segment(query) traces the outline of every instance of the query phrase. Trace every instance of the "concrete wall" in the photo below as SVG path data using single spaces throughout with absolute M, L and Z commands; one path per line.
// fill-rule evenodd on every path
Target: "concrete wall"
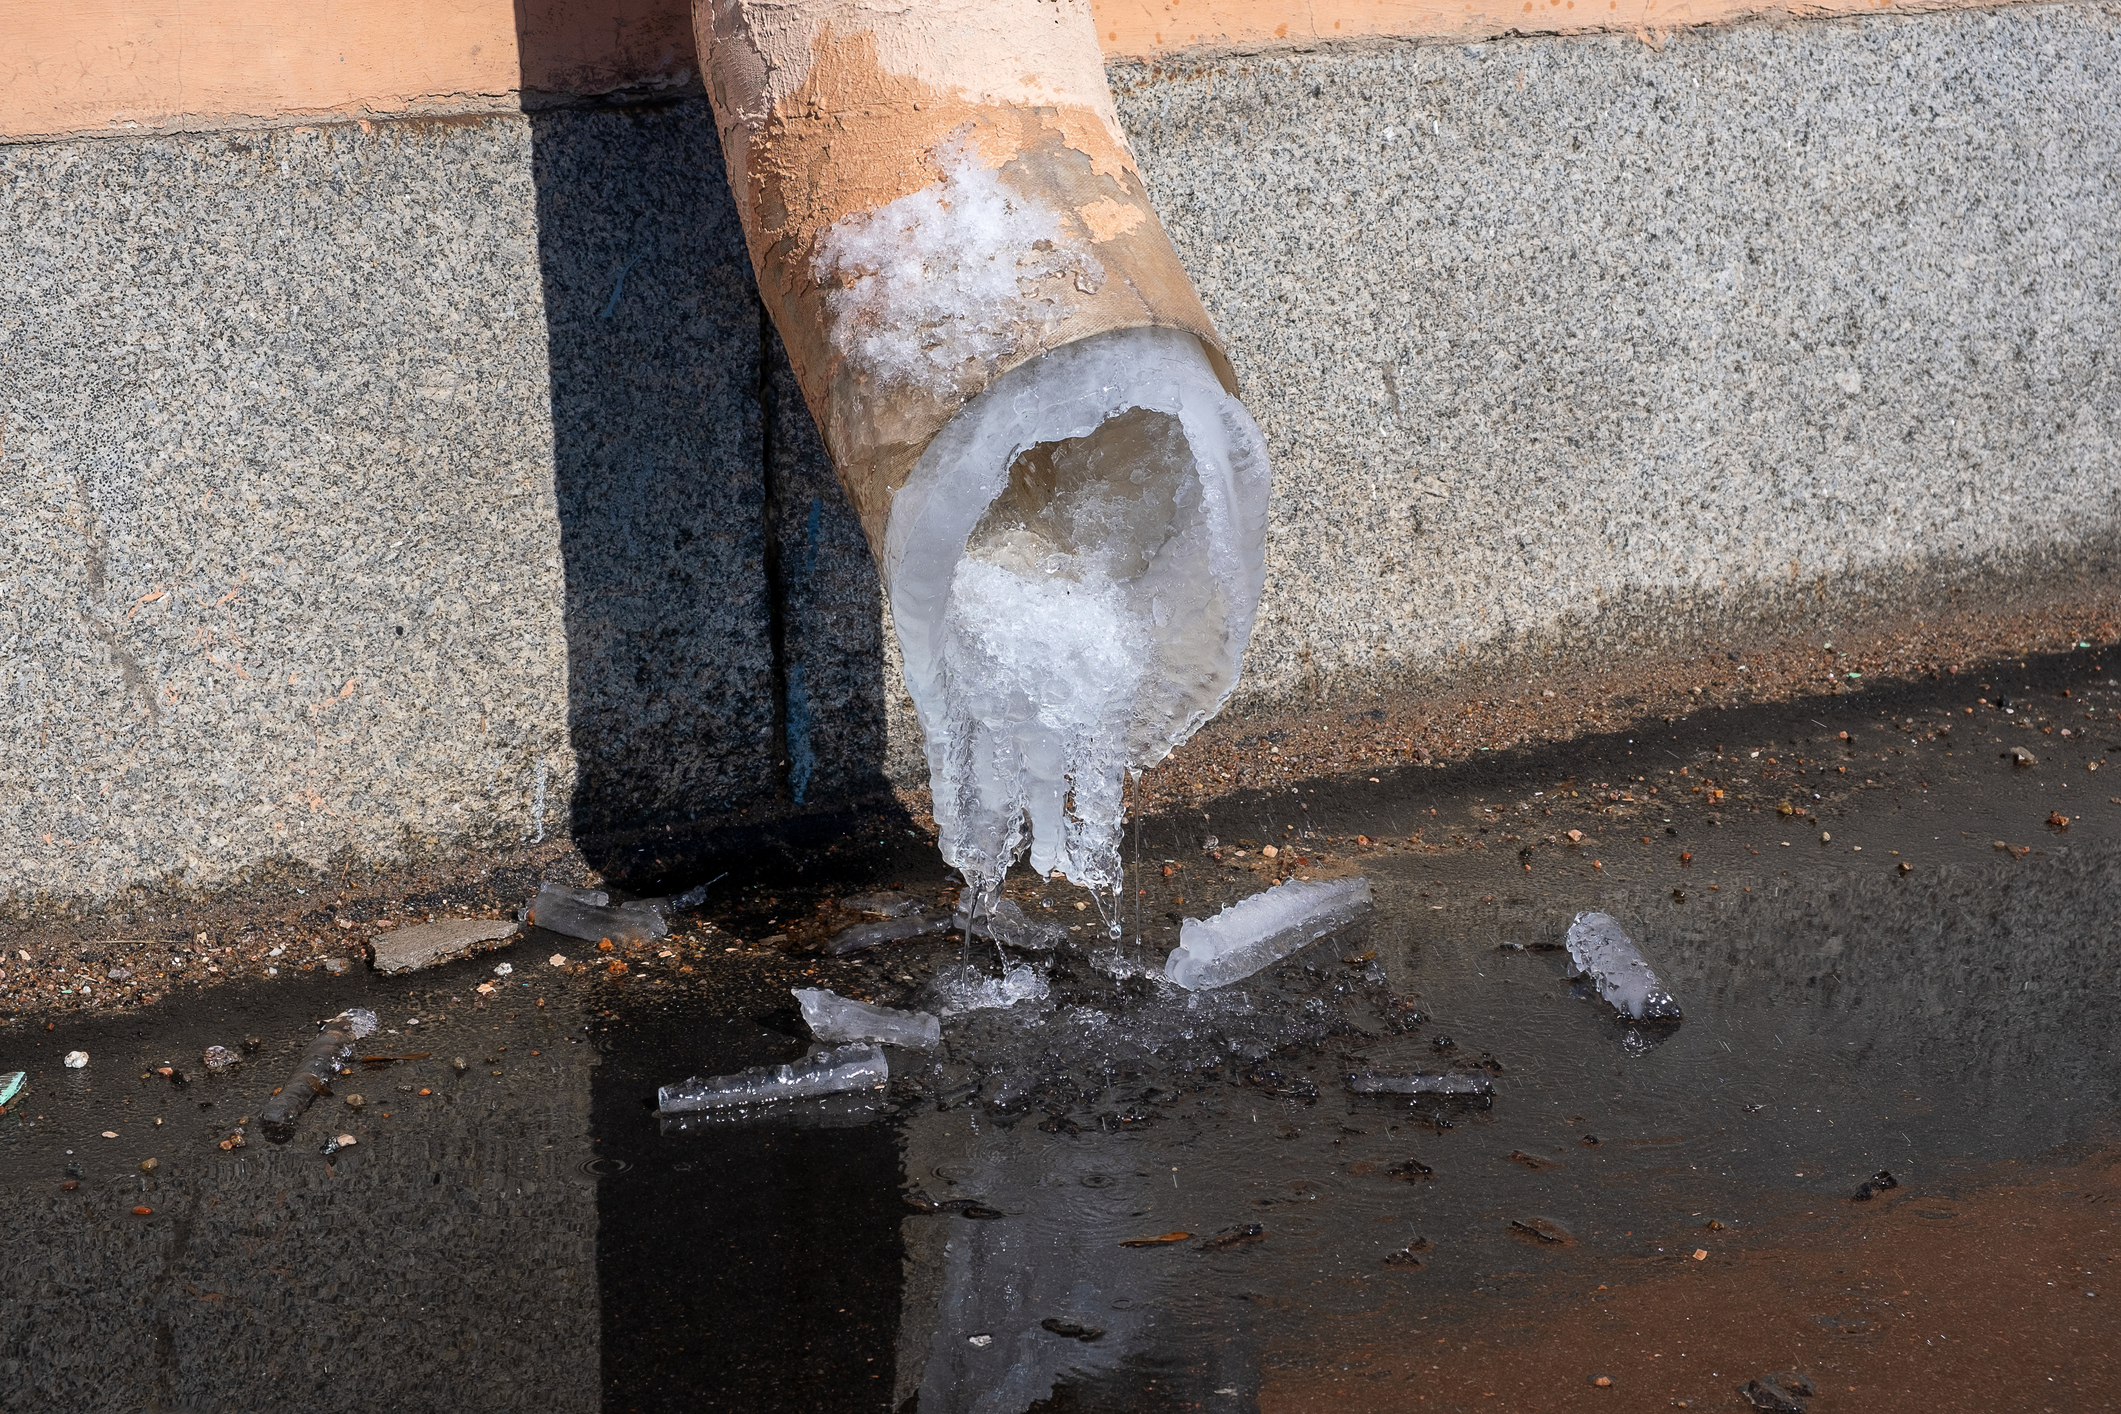
M 332 860 L 840 802 L 919 772 L 869 566 L 756 304 L 703 103 L 684 99 L 627 108 L 0 146 L 0 619 L 0 897 L 24 908 Z M 2112 364 L 2121 245 L 2121 18 L 2102 5 L 2055 5 L 1927 16 L 1449 45 L 1386 41 L 1112 69 L 1149 186 L 1230 347 L 1277 462 L 1268 593 L 1242 692 L 1253 707 L 1421 683 L 1468 661 L 1741 631 L 1882 591 L 1915 594 L 2102 554 L 2115 536 L 2121 396 Z

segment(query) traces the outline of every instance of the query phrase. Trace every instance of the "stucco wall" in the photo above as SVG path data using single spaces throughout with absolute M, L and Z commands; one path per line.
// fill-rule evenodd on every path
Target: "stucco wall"
M 0 147 L 0 200 L 15 231 L 0 268 L 0 897 L 21 906 L 469 839 L 503 843 L 565 828 L 719 819 L 787 797 L 825 805 L 918 770 L 867 561 L 757 309 L 703 103 L 686 99 L 621 109 Z M 1277 462 L 1268 594 L 1242 692 L 1254 706 L 1408 683 L 1547 642 L 1644 652 L 1642 640 L 1737 631 L 1885 589 L 1914 595 L 2103 549 L 2115 532 L 2121 193 L 2121 19 L 2102 5 L 2060 6 L 1626 36 L 1357 45 L 1112 69 L 1147 183 L 1228 344 Z

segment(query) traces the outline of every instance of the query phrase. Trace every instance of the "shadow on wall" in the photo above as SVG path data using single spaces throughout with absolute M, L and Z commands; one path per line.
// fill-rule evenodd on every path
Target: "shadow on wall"
M 706 100 L 694 98 L 549 110 L 531 118 L 569 661 L 569 731 L 578 773 L 570 826 L 592 863 L 609 870 L 596 845 L 657 826 L 692 835 L 777 805 L 832 809 L 884 790 L 879 588 L 868 553 L 760 306 Z

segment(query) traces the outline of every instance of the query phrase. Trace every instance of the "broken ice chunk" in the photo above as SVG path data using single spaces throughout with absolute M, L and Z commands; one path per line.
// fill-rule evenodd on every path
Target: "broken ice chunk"
M 996 901 L 986 915 L 975 920 L 969 913 L 961 910 L 953 918 L 952 925 L 974 936 L 991 938 L 1006 945 L 1035 950 L 1050 950 L 1066 937 L 1067 930 L 1062 924 L 1030 918 L 1014 900 L 1004 898 Z
M 1012 1007 L 1022 1002 L 1042 999 L 1048 995 L 1047 983 L 1027 964 L 1008 969 L 1000 978 L 990 977 L 969 966 L 952 968 L 938 975 L 932 985 L 932 995 L 942 1016 L 949 1017 L 976 1010 Z
M 887 942 L 899 941 L 930 932 L 941 931 L 947 924 L 938 916 L 915 915 L 872 923 L 857 924 L 844 929 L 827 942 L 823 950 L 829 956 L 842 956 Z
M 1363 1071 L 1348 1075 L 1346 1084 L 1356 1094 L 1379 1094 L 1484 1097 L 1492 1095 L 1492 1081 L 1486 1073 L 1459 1073 L 1392 1075 Z
M 871 1006 L 822 989 L 798 988 L 791 990 L 798 1001 L 805 1021 L 819 1040 L 832 1044 L 865 1041 L 911 1049 L 928 1049 L 940 1043 L 939 1019 L 927 1012 L 908 1012 Z
M 533 903 L 527 921 L 549 931 L 586 940 L 645 941 L 667 937 L 670 927 L 661 913 L 653 906 L 632 906 L 610 907 L 605 891 L 579 890 L 548 882 L 542 885 Z
M 1575 966 L 1595 984 L 1603 998 L 1630 1020 L 1681 1021 L 1681 1009 L 1632 940 L 1613 917 L 1596 911 L 1577 914 L 1564 941 Z
M 694 1077 L 658 1090 L 659 1112 L 669 1114 L 836 1094 L 881 1086 L 889 1082 L 888 1064 L 882 1051 L 872 1044 L 859 1043 L 815 1051 L 797 1062 L 749 1069 L 726 1076 Z
M 853 896 L 840 900 L 840 908 L 852 912 L 870 913 L 886 918 L 896 918 L 927 911 L 927 900 L 902 891 L 884 890 Z
M 1366 878 L 1315 882 L 1289 881 L 1235 903 L 1208 920 L 1186 919 L 1182 924 L 1180 946 L 1167 957 L 1165 968 L 1166 979 L 1188 990 L 1210 990 L 1247 977 L 1369 912 L 1373 896 Z

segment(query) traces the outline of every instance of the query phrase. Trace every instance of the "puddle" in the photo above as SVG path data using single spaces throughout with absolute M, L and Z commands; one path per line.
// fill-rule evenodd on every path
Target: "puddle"
M 741 923 L 818 929 L 824 883 L 769 878 L 692 951 L 696 973 L 509 977 L 479 1006 L 493 958 L 403 979 L 310 975 L 227 987 L 138 1015 L 0 1032 L 33 1084 L 1 1117 L 0 1404 L 12 1409 L 546 1408 L 942 1411 L 1740 1407 L 1739 1384 L 1794 1367 L 1819 1386 L 1813 1409 L 2090 1408 L 2111 1397 L 2121 1205 L 2121 1046 L 2114 1023 L 2121 811 L 2084 767 L 2121 738 L 2079 664 L 2034 662 L 2008 685 L 2052 730 L 1971 714 L 1977 679 L 1685 720 L 1458 768 L 1256 792 L 1146 821 L 1128 843 L 1140 943 L 1084 928 L 1046 960 L 1047 999 L 951 1019 L 935 1058 L 896 1055 L 888 1091 L 747 1122 L 653 1114 L 656 1085 L 796 1057 L 806 1044 L 786 987 L 821 984 L 904 1005 L 964 951 L 932 934 L 838 963 L 728 947 Z M 1362 869 L 1377 911 L 1248 983 L 1188 998 L 1151 981 L 1181 913 L 1197 916 L 1262 885 L 1260 845 Z M 429 1055 L 345 1076 L 286 1146 L 217 1147 L 286 1077 L 318 1020 L 352 1004 L 382 1015 L 372 1054 Z M 1685 1009 L 1679 1026 L 1632 1028 L 1565 974 L 1568 920 L 1592 908 L 1619 919 Z M 1349 1073 L 1482 1073 L 1492 1098 L 1351 1093 Z M 830 883 L 941 891 L 901 858 L 873 879 L 853 860 Z M 208 1075 L 201 1051 L 262 1041 L 234 1073 Z M 1035 917 L 1077 914 L 1059 887 L 1021 892 Z M 2035 768 L 1998 755 L 2037 736 Z

